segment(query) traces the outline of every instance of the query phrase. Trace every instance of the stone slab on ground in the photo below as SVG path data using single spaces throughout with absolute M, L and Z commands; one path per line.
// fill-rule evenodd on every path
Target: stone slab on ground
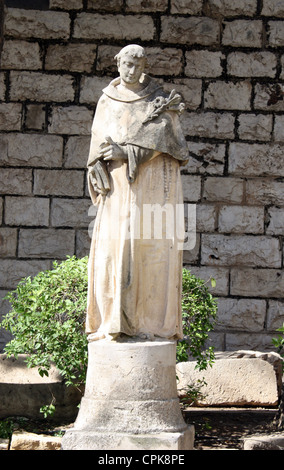
M 61 437 L 30 433 L 22 432 L 15 432 L 12 436 L 10 450 L 60 450 L 61 446 Z
M 278 433 L 267 435 L 257 435 L 251 436 L 245 439 L 244 440 L 244 444 L 243 449 L 246 450 L 284 450 L 284 432 Z
M 0 451 L 3 450 L 9 450 L 9 441 L 10 443 L 9 439 L 0 439 Z
M 54 365 L 49 371 L 49 376 L 40 376 L 37 368 L 27 368 L 25 361 L 27 355 L 20 354 L 17 360 L 13 358 L 9 358 L 4 354 L 0 354 L 0 419 L 12 416 L 21 416 L 29 418 L 42 418 L 40 411 L 41 407 L 50 403 L 53 398 L 55 398 L 56 410 L 54 416 L 54 420 L 72 420 L 76 418 L 81 397 L 81 393 L 74 387 L 66 387 L 58 370 Z
M 200 371 L 195 368 L 197 363 L 193 361 L 177 363 L 178 391 L 180 397 L 184 397 L 189 386 L 197 387 L 199 381 L 206 381 L 200 388 L 200 395 L 195 404 L 201 406 L 250 406 L 277 407 L 281 392 L 282 370 L 282 359 L 277 353 L 262 353 L 254 351 L 238 351 L 224 354 L 216 354 L 216 360 L 213 366 L 204 371 Z

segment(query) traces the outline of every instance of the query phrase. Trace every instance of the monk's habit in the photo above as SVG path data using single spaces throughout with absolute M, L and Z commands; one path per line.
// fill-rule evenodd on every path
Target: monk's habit
M 188 159 L 188 151 L 179 120 L 181 108 L 180 97 L 174 91 L 169 95 L 150 77 L 143 74 L 141 80 L 143 87 L 138 93 L 119 86 L 120 78 L 114 79 L 104 91 L 98 103 L 93 123 L 90 151 L 88 162 L 88 183 L 92 202 L 98 207 L 92 237 L 89 261 L 89 278 L 86 329 L 87 334 L 97 332 L 106 336 L 123 333 L 132 336 L 147 334 L 156 337 L 176 339 L 182 338 L 181 299 L 182 280 L 183 212 L 183 199 L 180 172 L 180 166 Z M 99 153 L 106 140 L 116 142 L 120 147 L 126 159 L 105 161 L 101 159 Z

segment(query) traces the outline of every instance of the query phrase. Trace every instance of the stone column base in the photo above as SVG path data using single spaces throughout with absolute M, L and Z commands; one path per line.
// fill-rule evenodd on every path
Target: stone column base
M 194 439 L 194 427 L 186 425 L 181 412 L 177 393 L 176 374 L 176 341 L 163 340 L 159 341 L 145 341 L 129 339 L 112 341 L 102 340 L 89 343 L 89 357 L 85 393 L 81 403 L 79 413 L 73 428 L 67 431 L 62 440 L 62 450 L 192 450 Z

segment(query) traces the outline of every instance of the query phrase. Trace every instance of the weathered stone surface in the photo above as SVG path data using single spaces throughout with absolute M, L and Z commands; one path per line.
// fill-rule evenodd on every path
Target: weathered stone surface
M 275 77 L 276 73 L 277 61 L 275 54 L 267 51 L 258 51 L 253 53 L 235 52 L 229 54 L 227 60 L 228 74 L 239 77 Z
M 269 45 L 273 47 L 283 47 L 284 43 L 284 21 L 270 21 L 268 22 L 269 34 Z
M 231 295 L 250 297 L 252 292 L 254 292 L 255 297 L 270 298 L 268 297 L 283 298 L 284 280 L 284 273 L 279 269 L 261 269 L 255 270 L 248 268 L 233 268 L 231 272 Z
M 229 17 L 240 16 L 238 15 L 252 16 L 256 13 L 257 5 L 257 0 L 239 0 L 237 3 L 233 0 L 208 0 L 208 5 L 207 6 L 213 15 L 218 14 L 222 16 Z
M 70 24 L 70 19 L 68 13 L 47 11 L 30 10 L 13 8 L 7 8 L 5 18 L 5 34 L 17 38 L 27 38 L 56 39 L 56 38 L 65 39 L 69 38 Z
M 198 204 L 196 208 L 196 230 L 199 232 L 210 232 L 215 230 L 217 217 L 217 211 L 215 206 L 213 205 L 202 204 Z
M 6 88 L 5 83 L 5 77 L 4 73 L 1 73 L 0 71 L 0 99 L 4 101 Z
M 0 450 L 9 450 L 10 439 L 9 441 L 9 439 L 0 439 Z
M 54 198 L 51 205 L 51 225 L 54 227 L 82 227 L 87 228 L 90 223 L 92 219 L 88 215 L 88 211 L 91 205 L 90 199 L 78 199 L 74 200 L 58 198 Z
M 139 13 L 142 12 L 153 12 L 160 11 L 162 12 L 168 9 L 168 4 L 167 0 L 149 0 L 146 2 L 142 2 L 138 0 L 126 0 L 126 11 Z
M 188 385 L 193 385 L 199 380 L 205 379 L 206 384 L 200 390 L 204 396 L 197 400 L 198 405 L 231 406 L 277 406 L 279 397 L 278 380 L 274 366 L 274 361 L 270 362 L 266 359 L 267 355 L 252 351 L 237 352 L 229 354 L 222 355 L 217 359 L 213 365 L 204 371 L 199 371 L 195 369 L 196 362 L 183 362 L 177 364 L 178 390 L 180 396 L 184 395 L 187 389 Z M 280 355 L 277 360 L 280 362 Z
M 182 71 L 183 63 L 183 55 L 182 50 L 173 48 L 167 48 L 163 49 L 159 48 L 146 48 L 147 60 L 149 68 L 150 73 L 154 75 L 180 75 Z
M 238 133 L 240 138 L 246 140 L 252 140 L 269 141 L 271 138 L 273 121 L 272 119 L 272 115 L 260 114 L 241 114 L 238 118 L 239 125 L 238 129 Z
M 259 435 L 255 435 L 248 437 L 244 438 L 243 450 L 251 450 L 255 451 L 264 450 L 284 450 L 284 433 L 276 433 L 274 434 L 265 435 L 261 434 Z
M 197 137 L 202 137 L 222 139 L 233 139 L 235 134 L 234 127 L 235 117 L 230 113 L 215 113 L 211 112 L 197 113 L 191 112 L 193 113 L 184 113 L 182 121 L 182 125 L 185 135 Z
M 111 12 L 120 12 L 123 6 L 123 0 L 108 0 L 108 2 L 105 2 L 105 0 L 88 0 L 87 3 L 88 9 L 99 10 L 103 10 Z
M 14 432 L 11 439 L 10 450 L 14 451 L 35 450 L 45 451 L 48 450 L 61 450 L 61 437 L 52 436 L 40 434 L 31 433 L 23 432 Z
M 90 143 L 90 136 L 70 136 L 66 144 L 65 151 L 65 157 L 64 168 L 78 168 L 85 169 L 88 158 Z
M 0 193 L 1 194 L 7 194 L 30 195 L 32 192 L 32 169 L 6 168 L 1 168 Z
M 187 78 L 181 79 L 175 78 L 169 83 L 164 83 L 164 90 L 170 93 L 173 88 L 182 96 L 182 100 L 185 105 L 185 109 L 191 109 L 193 110 L 198 108 L 201 103 L 202 97 L 202 81 L 198 79 L 185 79 Z M 183 119 L 183 113 L 180 117 L 181 122 Z
M 74 99 L 74 94 L 75 92 L 73 86 L 74 79 L 69 75 L 46 74 L 39 72 L 25 72 L 11 71 L 11 82 L 10 95 L 12 100 L 27 100 L 43 102 L 41 101 L 52 102 L 52 101 L 59 102 L 65 102 Z
M 284 303 L 280 300 L 278 301 L 274 300 L 270 300 L 269 303 L 267 315 L 267 329 L 270 331 L 274 331 L 279 328 L 283 326 L 284 320 Z
M 203 194 L 203 198 L 207 201 L 213 201 L 227 203 L 241 203 L 243 199 L 244 189 L 244 182 L 239 178 L 237 178 L 207 177 L 204 183 Z
M 201 180 L 200 176 L 191 176 L 189 179 L 186 175 L 182 175 L 183 189 L 184 197 L 184 201 L 189 202 L 195 202 L 199 200 L 201 195 Z
M 236 82 L 238 83 L 230 82 L 217 81 L 209 84 L 204 96 L 205 104 L 205 108 L 211 108 L 229 110 L 250 110 L 250 101 L 252 88 L 249 81 Z
M 37 42 L 32 42 L 17 40 L 5 40 L 1 57 L 1 68 L 4 69 L 34 70 L 38 70 L 42 67 L 42 63 L 40 55 L 40 48 Z
M 72 10 L 81 9 L 83 5 L 83 0 L 50 0 L 49 3 L 49 5 L 50 9 L 55 8 L 60 8 L 66 10 Z
M 97 46 L 94 44 L 75 44 L 61 45 L 58 44 L 54 45 L 50 45 L 47 50 L 47 53 L 45 63 L 46 70 L 65 70 L 77 72 L 91 72 L 93 67 L 96 56 L 96 52 Z
M 0 103 L 0 129 L 4 131 L 11 130 L 19 130 L 21 129 L 22 119 L 22 105 L 17 103 Z
M 61 167 L 62 161 L 63 139 L 58 136 L 35 134 L 10 133 L 0 135 L 0 144 L 2 151 L 0 157 L 0 162 L 9 165 L 14 165 L 46 167 Z
M 45 128 L 46 118 L 46 110 L 44 105 L 32 104 L 28 105 L 27 104 L 26 113 L 25 126 L 29 129 L 38 130 L 42 130 Z
M 183 170 L 187 173 L 193 173 L 213 175 L 222 175 L 224 170 L 225 156 L 225 145 L 223 144 L 199 143 L 201 142 L 188 141 L 189 153 L 189 160 Z
M 264 233 L 264 207 L 248 206 L 234 206 L 228 205 L 220 208 L 219 212 L 218 227 L 219 232 L 236 233 L 253 233 L 258 234 Z
M 117 66 L 116 62 L 114 58 L 121 48 L 117 46 L 102 45 L 98 45 L 98 50 L 96 68 L 99 72 L 104 71 L 105 74 L 110 72 L 117 73 Z
M 154 36 L 154 26 L 152 18 L 150 16 L 142 15 L 129 15 L 125 16 L 121 15 L 109 15 L 91 14 L 82 12 L 78 14 L 75 20 L 73 37 L 78 39 L 79 38 L 96 40 L 97 39 L 120 39 L 123 33 L 124 40 L 131 40 L 138 38 L 143 41 L 151 40 Z
M 267 236 L 235 235 L 230 236 L 215 234 L 202 234 L 201 256 L 202 264 L 209 264 L 225 266 L 234 265 L 243 266 L 264 267 L 281 268 L 281 252 L 277 238 Z
M 222 62 L 220 62 L 224 59 L 224 55 L 220 52 L 213 52 L 205 50 L 193 50 L 185 53 L 186 61 L 185 74 L 189 77 L 217 77 L 221 75 L 223 71 Z
M 20 197 L 11 197 L 7 196 L 5 200 L 5 222 L 7 225 L 20 226 L 48 226 L 49 222 L 49 200 L 46 198 Z
M 13 257 L 16 255 L 17 243 L 17 230 L 12 228 L 5 227 L 1 227 L 0 230 L 0 257 L 9 257 L 9 256 Z
M 278 96 L 274 102 L 275 86 L 276 87 L 280 87 L 280 90 L 283 92 L 282 84 L 277 83 L 273 84 L 274 85 L 259 83 L 256 84 L 255 89 L 254 108 L 257 109 L 264 110 L 272 112 L 273 111 L 284 111 L 284 101 L 281 97 L 281 95 Z
M 276 0 L 263 0 L 263 4 L 261 13 L 262 15 L 271 16 L 275 16 L 284 17 L 284 6 L 282 1 Z
M 237 330 L 253 332 L 262 331 L 266 315 L 266 301 L 258 299 L 248 299 L 218 298 L 218 316 L 216 329 Z
M 220 295 L 224 295 L 224 296 L 228 295 L 229 289 L 229 272 L 228 268 L 223 267 L 201 266 L 191 266 L 187 265 L 186 267 L 191 273 L 200 278 L 204 280 L 208 284 L 206 284 L 211 293 L 216 296 Z M 216 285 L 212 286 L 210 281 L 213 277 L 216 281 Z
M 284 160 L 283 147 L 279 144 L 257 144 L 235 143 L 231 143 L 229 151 L 229 174 L 239 176 L 273 176 L 277 177 L 284 176 Z
M 51 268 L 51 263 L 47 260 L 28 260 L 6 259 L 2 259 L 0 266 L 0 281 L 2 288 L 7 289 L 14 289 L 22 278 L 29 276 L 33 276 L 37 274 L 41 271 L 46 270 Z
M 141 437 L 144 442 L 144 449 L 156 449 L 158 443 L 160 448 L 182 449 L 181 442 L 177 448 L 177 442 L 183 440 L 184 450 L 193 448 L 193 428 L 186 425 L 182 417 L 178 403 L 175 366 L 176 346 L 174 341 L 106 341 L 102 340 L 89 343 L 89 350 L 88 368 L 85 392 L 74 427 L 66 432 L 62 440 L 62 450 L 94 449 L 141 449 Z M 169 445 L 169 439 L 165 438 L 165 434 L 176 442 Z M 149 436 L 148 443 L 144 439 L 145 434 Z
M 102 94 L 102 90 L 108 85 L 110 81 L 109 77 L 86 76 L 83 76 L 81 80 L 80 95 L 80 103 L 85 103 L 96 104 Z
M 172 0 L 171 5 L 171 13 L 176 14 L 186 14 L 195 15 L 201 13 L 202 7 L 202 0 Z
M 227 46 L 240 47 L 254 47 L 254 48 L 262 46 L 262 21 L 258 20 L 238 20 L 240 19 L 228 22 L 224 22 L 224 28 L 222 40 L 222 44 Z
M 83 106 L 72 106 L 64 107 L 59 106 L 53 108 L 52 115 L 50 119 L 50 124 L 48 128 L 49 132 L 53 134 L 65 134 L 70 135 L 74 134 L 81 135 L 90 135 L 92 122 L 93 118 L 93 112 L 85 107 Z
M 72 255 L 74 252 L 75 234 L 73 230 L 35 229 L 21 229 L 19 236 L 19 246 L 18 248 L 19 256 L 25 258 L 41 258 L 64 259 L 68 255 Z
M 37 195 L 44 195 L 48 196 L 52 195 L 61 196 L 83 196 L 84 192 L 84 172 L 77 170 L 62 170 L 64 171 L 56 170 L 36 170 L 34 178 L 34 193 Z
M 280 115 L 276 115 L 278 116 L 275 116 L 274 133 L 274 137 L 275 141 L 279 141 L 284 142 L 284 116 Z
M 259 178 L 249 179 L 246 183 L 246 200 L 248 204 L 273 204 L 277 204 L 284 205 L 284 186 L 283 182 L 275 180 Z
M 161 24 L 162 25 L 161 40 L 163 42 L 171 43 L 188 44 L 215 45 L 219 43 L 219 22 L 213 19 L 205 17 L 169 17 L 163 16 Z

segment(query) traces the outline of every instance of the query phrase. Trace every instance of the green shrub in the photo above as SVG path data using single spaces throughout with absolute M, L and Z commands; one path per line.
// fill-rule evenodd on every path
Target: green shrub
M 273 345 L 277 348 L 277 352 L 283 357 L 284 360 L 284 322 L 282 326 L 275 331 L 277 331 L 282 334 L 280 335 L 278 335 L 277 338 L 272 338 L 272 341 Z M 284 362 L 283 360 L 282 364 L 283 372 L 284 370 Z
M 212 365 L 214 358 L 214 348 L 210 346 L 205 346 L 209 336 L 209 332 L 213 330 L 216 322 L 217 314 L 217 303 L 210 292 L 208 287 L 205 281 L 200 279 L 192 274 L 185 268 L 183 269 L 182 292 L 182 315 L 184 339 L 178 342 L 177 347 L 177 362 L 187 361 L 190 354 L 197 362 L 197 367 L 200 371 L 206 369 L 208 365 Z M 216 285 L 213 278 L 211 281 L 212 286 Z
M 11 303 L 11 310 L 4 318 L 0 325 L 12 333 L 13 339 L 5 346 L 5 351 L 8 356 L 21 354 L 27 354 L 27 367 L 38 367 L 41 376 L 48 375 L 48 371 L 53 363 L 61 373 L 67 385 L 81 386 L 85 381 L 87 366 L 87 339 L 84 332 L 87 298 L 87 257 L 80 259 L 73 256 L 60 263 L 54 261 L 52 270 L 41 272 L 33 278 L 28 277 L 20 281 L 16 289 L 5 296 Z M 197 366 L 202 370 L 212 363 L 214 356 L 213 348 L 205 348 L 205 343 L 208 337 L 208 332 L 212 330 L 217 310 L 216 302 L 206 287 L 205 282 L 192 275 L 188 270 L 183 269 L 183 289 L 182 302 L 183 326 L 185 338 L 177 344 L 177 362 L 188 360 L 188 351 L 197 361 Z M 42 411 L 46 417 L 53 412 L 54 404 L 42 407 Z

